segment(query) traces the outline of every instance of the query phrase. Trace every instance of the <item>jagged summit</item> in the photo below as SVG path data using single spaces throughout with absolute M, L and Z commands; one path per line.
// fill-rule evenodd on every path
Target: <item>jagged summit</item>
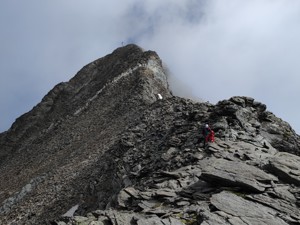
M 71 168 L 77 166 L 85 160 L 93 160 L 96 155 L 104 151 L 117 137 L 139 114 L 139 109 L 157 100 L 157 94 L 159 93 L 166 98 L 170 96 L 166 75 L 162 66 L 161 61 L 157 54 L 152 51 L 144 51 L 136 45 L 129 45 L 118 49 L 112 53 L 85 66 L 68 82 L 58 84 L 44 97 L 40 103 L 27 113 L 18 118 L 9 130 L 0 136 L 0 165 L 1 171 L 0 180 L 8 180 L 0 183 L 0 203 L 12 194 L 11 193 L 17 192 L 28 183 L 44 179 L 36 177 L 53 176 L 52 172 L 60 174 L 58 179 L 68 181 L 61 173 L 69 173 L 63 169 L 58 172 L 62 166 Z M 1 209 L 6 212 L 11 210 Z
M 21 144 L 34 137 L 39 133 L 53 127 L 57 124 L 69 117 L 77 116 L 91 105 L 92 102 L 97 102 L 101 101 L 114 105 L 117 109 L 110 108 L 116 114 L 120 107 L 133 102 L 137 100 L 137 104 L 146 103 L 150 103 L 156 100 L 158 92 L 167 97 L 170 95 L 166 75 L 161 65 L 161 61 L 156 53 L 152 51 L 144 51 L 139 47 L 135 45 L 129 45 L 117 49 L 112 53 L 89 64 L 84 67 L 68 82 L 61 83 L 55 86 L 42 100 L 42 101 L 29 112 L 17 119 L 8 132 L 0 135 L 0 142 L 8 147 L 0 153 L 0 163 L 3 152 L 9 153 L 10 149 L 14 149 L 16 145 Z
M 29 112 L 20 117 L 7 132 L 0 134 L 0 224 L 75 224 L 79 225 L 88 224 L 140 225 L 144 224 L 175 225 L 207 225 L 222 224 L 226 225 L 263 224 L 299 224 L 300 172 L 300 138 L 289 125 L 267 110 L 265 105 L 249 97 L 236 96 L 219 102 L 215 105 L 172 96 L 168 87 L 167 76 L 158 55 L 152 51 L 145 51 L 135 45 L 128 45 L 117 49 L 112 53 L 85 66 L 69 81 L 56 86 Z M 201 128 L 204 123 L 209 123 L 216 133 L 216 142 L 204 148 L 201 143 Z M 162 95 L 164 99 L 158 99 L 158 94 Z M 71 208 L 76 210 L 74 217 Z

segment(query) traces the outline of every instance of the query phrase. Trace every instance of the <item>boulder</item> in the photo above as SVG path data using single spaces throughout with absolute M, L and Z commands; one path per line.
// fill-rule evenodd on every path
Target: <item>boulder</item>
M 287 200 L 274 198 L 271 196 L 267 194 L 259 194 L 257 195 L 246 196 L 248 200 L 252 200 L 253 202 L 257 202 L 263 205 L 267 206 L 276 210 L 280 212 L 282 218 L 283 218 L 291 224 L 296 223 L 300 223 L 300 211 L 296 205 L 294 203 Z
M 213 183 L 219 186 L 229 186 L 240 187 L 246 190 L 249 190 L 257 192 L 263 192 L 266 187 L 271 187 L 271 181 L 276 181 L 278 180 L 275 176 L 271 175 L 256 167 L 247 164 L 243 162 L 235 162 L 226 160 L 221 158 L 219 159 L 213 158 L 209 158 L 202 164 L 203 170 L 200 178 L 210 183 Z
M 285 221 L 278 217 L 278 212 L 271 208 L 252 202 L 241 197 L 233 193 L 228 192 L 224 190 L 223 192 L 216 194 L 212 196 L 210 201 L 212 205 L 217 209 L 215 210 L 224 212 L 232 217 L 236 217 L 243 221 L 246 224 L 251 224 L 256 225 L 260 224 L 285 225 L 289 225 Z
M 274 156 L 274 157 L 270 159 L 270 166 L 269 168 L 272 173 L 277 176 L 281 179 L 289 183 L 294 184 L 298 186 L 300 185 L 300 157 L 286 152 L 279 152 L 279 153 Z

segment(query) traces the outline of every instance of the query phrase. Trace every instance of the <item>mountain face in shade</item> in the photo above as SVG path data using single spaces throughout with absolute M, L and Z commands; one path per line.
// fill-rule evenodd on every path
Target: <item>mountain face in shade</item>
M 237 96 L 221 101 L 214 105 L 173 96 L 168 86 L 167 75 L 157 54 L 152 51 L 146 51 L 135 45 L 127 45 L 83 67 L 70 81 L 56 85 L 32 110 L 18 118 L 8 131 L 0 134 L 0 224 L 107 224 L 126 225 L 159 224 L 163 225 L 198 224 L 206 225 L 221 224 L 235 225 L 252 224 L 300 224 L 300 172 L 300 139 L 288 123 L 266 110 L 266 106 L 250 97 Z M 215 142 L 203 147 L 201 130 L 204 123 L 209 123 L 216 133 Z

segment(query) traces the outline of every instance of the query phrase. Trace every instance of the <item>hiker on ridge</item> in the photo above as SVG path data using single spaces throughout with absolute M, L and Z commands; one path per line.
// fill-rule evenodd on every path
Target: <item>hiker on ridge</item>
M 208 124 L 205 124 L 205 125 L 202 130 L 202 134 L 204 139 L 204 148 L 206 145 L 206 143 L 210 142 L 214 142 L 214 131 L 210 128 Z

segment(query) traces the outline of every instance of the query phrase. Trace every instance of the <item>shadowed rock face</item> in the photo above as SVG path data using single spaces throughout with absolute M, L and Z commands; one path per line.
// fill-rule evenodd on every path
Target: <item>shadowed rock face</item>
M 206 225 L 225 224 L 231 225 L 284 224 L 300 224 L 299 214 L 300 180 L 299 137 L 288 124 L 266 110 L 266 106 L 249 97 L 236 97 L 214 104 L 195 102 L 190 100 L 172 96 L 168 88 L 167 78 L 159 58 L 155 52 L 145 51 L 134 45 L 128 45 L 86 66 L 68 82 L 59 84 L 44 97 L 41 103 L 18 119 L 7 132 L 0 134 L 0 179 L 5 182 L 0 182 L 0 224 L 99 224 L 136 225 L 155 224 L 167 225 L 198 224 Z M 209 123 L 216 133 L 216 141 L 203 148 L 201 138 L 201 128 L 204 123 Z M 158 99 L 159 93 L 164 99 Z
M 84 194 L 95 190 L 89 190 L 89 177 L 95 177 L 90 181 L 95 183 L 96 176 L 100 183 L 103 176 L 99 174 L 103 166 L 98 160 L 105 151 L 115 142 L 119 140 L 118 136 L 122 133 L 127 126 L 138 118 L 143 109 L 157 100 L 158 92 L 165 98 L 170 97 L 166 75 L 161 65 L 161 61 L 155 52 L 145 51 L 133 44 L 122 48 L 117 49 L 112 53 L 89 64 L 83 68 L 68 82 L 59 84 L 55 87 L 44 97 L 42 101 L 29 112 L 18 118 L 8 131 L 1 134 L 0 141 L 1 148 L 0 153 L 0 202 L 5 201 L 0 212 L 6 214 L 10 214 L 14 217 L 18 215 L 28 217 L 41 216 L 38 214 L 45 213 L 51 215 L 60 215 L 69 205 L 83 201 L 98 205 L 97 199 L 87 200 Z M 104 188 L 110 191 L 120 188 L 117 184 L 105 182 Z M 114 177 L 116 172 L 113 168 L 109 173 L 104 175 L 108 177 Z M 12 209 L 15 204 L 20 204 L 17 209 Z M 34 199 L 35 203 L 33 208 L 30 202 Z M 23 188 L 30 183 L 30 188 Z M 107 167 L 112 167 L 108 162 Z

